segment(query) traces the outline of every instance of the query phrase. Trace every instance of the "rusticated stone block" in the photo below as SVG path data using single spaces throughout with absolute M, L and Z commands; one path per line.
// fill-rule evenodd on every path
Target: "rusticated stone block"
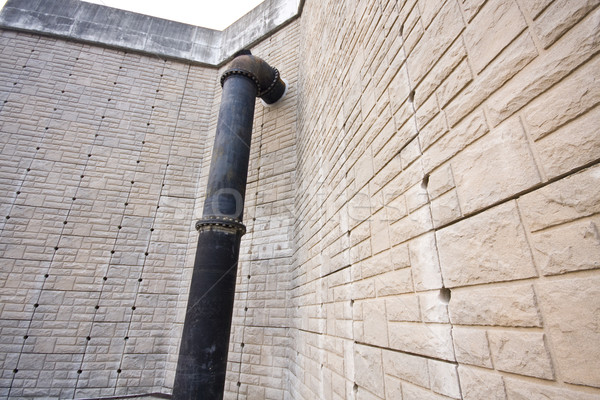
M 544 93 L 533 101 L 523 109 L 524 121 L 532 138 L 537 141 L 560 126 L 582 114 L 600 102 L 600 86 L 598 82 L 599 78 L 595 72 L 600 69 L 600 56 L 596 56 L 572 74 Z M 592 136 L 592 131 L 586 133 Z
M 535 261 L 543 274 L 548 275 L 560 274 L 571 271 L 600 268 L 600 235 L 599 231 L 600 217 L 596 216 L 588 219 L 579 220 L 536 233 L 532 234 L 532 248 Z
M 451 327 L 448 325 L 419 323 L 399 322 L 389 322 L 389 334 L 390 348 L 398 350 L 446 360 L 454 360 L 454 355 L 451 336 Z
M 451 99 L 455 96 L 470 82 L 471 82 L 473 77 L 467 61 L 463 60 L 441 85 L 438 88 L 436 92 L 439 103 L 441 107 L 446 106 Z
M 504 123 L 458 154 L 451 162 L 454 173 L 456 187 L 462 212 L 467 214 L 515 194 L 536 184 L 541 181 L 535 162 L 531 154 L 526 137 L 519 120 L 515 118 Z
M 451 287 L 490 282 L 507 281 L 515 279 L 532 277 L 536 275 L 536 271 L 532 261 L 524 229 L 520 221 L 515 201 L 511 201 L 470 218 L 449 226 L 437 232 L 437 243 L 444 282 L 447 287 Z
M 442 8 L 408 57 L 407 63 L 410 77 L 413 82 L 419 82 L 437 60 L 436 54 L 442 54 L 463 29 L 464 25 L 460 11 L 456 2 L 445 3 Z
M 422 234 L 432 228 L 431 214 L 428 206 L 424 206 L 391 225 L 390 226 L 390 237 L 392 246 L 396 245 L 396 244 L 405 242 Z
M 555 43 L 551 52 L 545 53 L 523 68 L 508 82 L 501 88 L 489 96 L 486 102 L 489 111 L 488 116 L 494 126 L 511 115 L 537 96 L 562 79 L 581 64 L 597 52 L 600 47 L 600 31 L 596 28 L 600 23 L 600 10 L 596 9 Z
M 460 379 L 462 395 L 465 400 L 478 400 L 482 399 L 497 400 L 505 400 L 506 396 L 503 379 L 500 375 L 480 369 L 462 365 L 459 365 L 458 370 Z
M 451 167 L 449 163 L 440 167 L 432 172 L 429 177 L 427 188 L 428 193 L 431 198 L 434 199 L 445 193 L 455 187 L 454 180 Z
M 467 117 L 443 136 L 423 153 L 423 168 L 426 173 L 433 170 L 469 145 L 471 143 L 489 131 L 482 111 L 477 111 Z
M 529 0 L 525 5 L 526 8 L 533 20 L 534 19 L 539 15 L 539 13 L 542 11 L 551 3 L 555 0 Z
M 589 277 L 573 278 L 565 277 L 555 280 L 539 283 L 537 291 L 544 321 L 550 344 L 554 350 L 555 362 L 565 382 L 582 385 L 600 387 L 600 377 L 597 372 L 600 368 L 600 349 L 597 345 L 600 341 L 600 327 L 597 323 L 597 319 L 600 314 L 600 277 L 596 276 Z
M 594 109 L 558 129 L 551 134 L 543 138 L 535 143 L 540 157 L 541 163 L 549 179 L 568 172 L 597 160 L 600 152 L 600 135 L 595 134 L 595 127 L 597 122 L 600 118 L 600 107 L 595 107 Z
M 384 397 L 383 381 L 382 350 L 358 344 L 355 347 L 354 355 L 355 375 L 355 382 L 361 387 L 363 387 L 373 393 L 380 397 Z
M 597 400 L 600 393 L 591 393 L 580 390 L 574 387 L 564 388 L 540 383 L 543 381 L 534 382 L 527 380 L 522 380 L 509 377 L 504 378 L 508 399 L 522 400 L 541 399 L 581 400 Z
M 459 399 L 461 398 L 461 392 L 459 386 L 458 375 L 456 367 L 456 364 L 452 363 L 435 360 L 428 360 L 429 372 L 431 389 L 435 392 L 452 398 Z
M 523 216 L 524 223 L 533 232 L 552 226 L 557 225 L 594 214 L 600 212 L 600 166 L 594 166 L 527 194 L 518 199 L 519 208 Z
M 422 320 L 420 315 L 419 300 L 418 296 L 414 294 L 406 294 L 404 295 L 396 296 L 385 299 L 386 303 L 387 319 L 390 321 L 402 322 L 403 321 L 410 321 L 417 322 Z
M 461 217 L 462 213 L 461 212 L 457 194 L 455 190 L 449 192 L 431 201 L 431 210 L 434 226 L 437 228 L 443 225 L 451 222 Z
M 388 343 L 388 334 L 386 312 L 386 305 L 384 299 L 374 299 L 362 302 L 362 306 L 364 325 L 364 335 L 363 340 L 368 343 L 383 347 L 387 347 Z
M 402 398 L 402 383 L 401 381 L 390 376 L 386 374 L 384 377 L 385 379 L 386 398 L 391 399 L 398 399 Z
M 414 290 L 413 281 L 410 268 L 403 268 L 398 270 L 388 272 L 378 275 L 375 279 L 376 291 L 378 296 L 396 295 L 411 292 Z
M 491 60 L 525 28 L 526 24 L 517 4 L 513 1 L 496 0 L 487 3 L 483 8 L 467 27 L 465 31 L 464 36 L 469 56 L 476 72 L 480 72 Z
M 421 312 L 423 322 L 427 322 L 448 323 L 449 321 L 447 306 L 444 302 L 440 300 L 440 294 L 438 290 L 424 292 L 419 294 L 419 301 Z
M 450 320 L 453 324 L 470 325 L 483 325 L 517 327 L 541 327 L 542 323 L 536 303 L 532 285 L 525 284 L 513 284 L 486 288 L 464 288 L 452 290 L 452 295 L 449 305 Z
M 454 326 L 452 333 L 457 362 L 489 368 L 492 368 L 492 364 L 487 336 L 485 330 Z
M 403 399 L 414 400 L 446 400 L 449 398 L 446 396 L 440 395 L 433 392 L 411 384 L 407 383 L 402 383 L 403 393 Z
M 463 9 L 468 21 L 471 21 L 473 18 L 481 8 L 485 2 L 485 0 L 461 0 L 462 5 Z
M 446 106 L 446 112 L 450 126 L 454 126 L 459 121 L 487 98 L 538 55 L 537 50 L 529 32 L 525 31 L 503 50 L 496 58 L 492 60 L 488 66 L 475 77 L 474 81 L 470 84 Z
M 495 368 L 499 370 L 524 375 L 532 376 L 544 379 L 554 379 L 554 373 L 548 351 L 542 333 L 513 331 L 491 331 L 488 333 L 492 355 L 494 359 Z
M 596 0 L 585 0 L 574 2 L 567 0 L 556 0 L 542 13 L 536 19 L 533 25 L 533 29 L 545 48 L 551 46 L 558 38 L 579 21 L 590 11 L 600 3 Z
M 384 374 L 393 376 L 402 380 L 410 382 L 423 387 L 429 387 L 429 372 L 427 359 L 413 355 L 400 352 L 396 352 L 388 350 L 382 350 L 383 358 Z
M 415 290 L 437 289 L 441 288 L 442 284 L 439 262 L 436 246 L 435 237 L 433 233 L 428 233 L 409 242 L 409 247 L 411 262 L 411 266 L 414 282 Z

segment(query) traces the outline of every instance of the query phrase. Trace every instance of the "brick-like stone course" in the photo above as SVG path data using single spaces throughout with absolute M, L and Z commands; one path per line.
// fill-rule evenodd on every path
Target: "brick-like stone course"
M 8 89 L 0 113 L 2 120 L 2 176 L 3 194 L 2 253 L 4 268 L 1 323 L 4 338 L 12 328 L 14 337 L 3 361 L 3 394 L 12 397 L 88 397 L 164 391 L 167 387 L 164 376 L 169 355 L 177 352 L 170 343 L 174 324 L 182 324 L 181 314 L 170 312 L 185 304 L 185 298 L 179 299 L 182 269 L 191 264 L 186 250 L 193 241 L 191 217 L 196 199 L 195 188 L 213 95 L 215 71 L 152 57 L 99 48 L 40 36 L 2 31 L 3 67 L 2 82 Z M 17 332 L 10 326 L 15 323 L 22 328 Z
M 356 355 L 345 363 L 346 398 L 482 398 L 571 397 L 600 395 L 591 375 L 569 364 L 593 365 L 593 341 L 597 331 L 592 317 L 597 301 L 592 301 L 598 245 L 595 178 L 599 153 L 592 121 L 598 123 L 595 94 L 598 7 L 595 2 L 583 2 L 565 11 L 566 2 L 505 0 L 428 2 L 422 1 L 356 1 L 350 2 L 307 2 L 301 19 L 299 115 L 297 181 L 294 265 L 291 324 L 302 333 L 292 343 L 290 398 L 336 398 L 327 363 L 319 369 L 319 361 L 332 351 L 324 345 L 332 336 L 346 340 L 344 324 L 321 310 L 351 305 L 353 330 L 347 348 Z M 337 287 L 329 286 L 331 254 L 351 254 L 347 262 L 336 263 L 339 273 L 349 273 L 350 294 L 336 295 Z M 570 323 L 558 327 L 567 309 L 587 324 Z M 554 295 L 552 289 L 565 285 L 564 293 Z M 563 304 L 554 303 L 563 295 L 571 298 Z M 322 329 L 323 323 L 336 329 Z

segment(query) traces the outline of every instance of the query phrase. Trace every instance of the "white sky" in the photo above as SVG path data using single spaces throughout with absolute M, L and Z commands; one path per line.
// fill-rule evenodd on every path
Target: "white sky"
M 85 1 L 162 18 L 219 30 L 223 30 L 249 11 L 265 0 L 85 0 Z M 3 6 L 6 0 L 0 0 L 0 7 Z

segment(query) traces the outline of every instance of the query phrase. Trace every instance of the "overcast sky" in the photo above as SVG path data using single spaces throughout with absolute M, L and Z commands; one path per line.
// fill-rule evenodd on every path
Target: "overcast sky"
M 89 2 L 127 10 L 171 20 L 182 22 L 189 24 L 202 26 L 214 29 L 222 30 L 262 2 L 264 0 L 84 0 Z M 3 6 L 6 0 L 0 0 L 0 6 Z

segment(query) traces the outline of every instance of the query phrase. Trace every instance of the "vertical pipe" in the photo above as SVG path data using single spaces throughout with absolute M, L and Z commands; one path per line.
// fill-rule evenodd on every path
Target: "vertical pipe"
M 199 232 L 198 243 L 173 391 L 173 399 L 222 399 L 224 389 L 240 242 L 245 230 L 242 220 L 256 95 L 269 103 L 277 102 L 285 93 L 285 85 L 279 78 L 278 71 L 245 50 L 232 63 L 232 67 L 226 71 L 222 78 L 223 90 L 203 212 L 203 218 L 195 224 Z

